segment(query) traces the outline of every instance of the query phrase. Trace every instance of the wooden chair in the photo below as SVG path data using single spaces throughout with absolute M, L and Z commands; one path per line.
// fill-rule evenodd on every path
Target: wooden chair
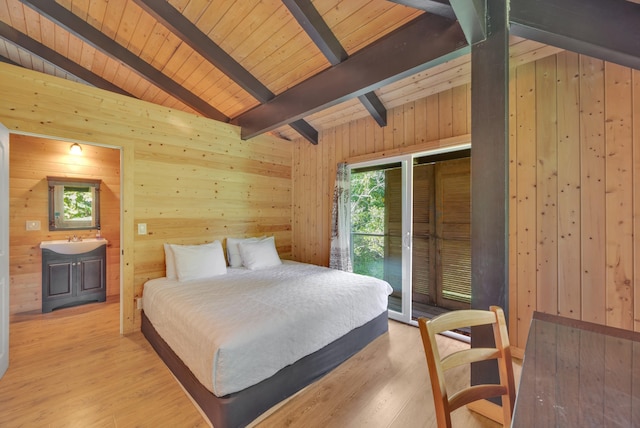
M 459 310 L 443 314 L 430 320 L 423 318 L 418 320 L 429 371 L 435 406 L 438 428 L 451 427 L 451 412 L 474 401 L 494 397 L 502 397 L 503 419 L 504 426 L 510 426 L 515 399 L 515 387 L 509 340 L 503 310 L 493 305 L 489 311 L 477 310 Z M 436 334 L 444 331 L 489 324 L 493 326 L 496 348 L 472 348 L 456 352 L 441 358 L 436 341 Z M 444 371 L 464 364 L 495 359 L 498 363 L 500 384 L 475 385 L 456 392 L 449 397 L 445 382 Z

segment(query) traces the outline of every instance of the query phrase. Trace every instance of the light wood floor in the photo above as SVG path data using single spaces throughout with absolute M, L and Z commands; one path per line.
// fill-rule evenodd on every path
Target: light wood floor
M 123 337 L 119 335 L 119 302 L 108 302 L 55 311 L 49 314 L 25 314 L 12 317 L 10 329 L 10 367 L 0 382 L 0 427 L 204 427 L 209 426 L 142 335 L 138 333 Z M 253 424 L 257 427 L 435 427 L 432 401 L 426 366 L 417 328 L 390 321 L 390 331 L 325 377 L 307 388 Z M 454 412 L 454 424 L 463 427 L 498 427 L 495 423 L 466 409 Z M 444 345 L 453 349 L 466 345 L 442 337 Z M 468 374 L 459 373 L 452 382 L 468 380 Z

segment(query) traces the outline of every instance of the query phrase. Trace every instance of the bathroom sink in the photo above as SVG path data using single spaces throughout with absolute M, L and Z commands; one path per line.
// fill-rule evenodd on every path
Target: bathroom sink
M 91 238 L 80 241 L 54 240 L 41 242 L 40 247 L 43 249 L 48 249 L 60 254 L 79 254 L 91 251 L 103 245 L 107 245 L 108 241 L 104 239 L 99 239 Z

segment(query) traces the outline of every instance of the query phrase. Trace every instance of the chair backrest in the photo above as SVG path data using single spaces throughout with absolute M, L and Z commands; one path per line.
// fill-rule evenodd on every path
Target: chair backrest
M 489 311 L 479 310 L 460 310 L 446 313 L 429 320 L 422 318 L 418 320 L 429 371 L 438 425 L 439 428 L 451 427 L 451 420 L 450 413 L 462 406 L 481 399 L 496 397 L 502 397 L 503 417 L 504 426 L 510 426 L 515 399 L 515 387 L 509 339 L 504 314 L 501 308 L 492 305 Z M 444 372 L 451 368 L 474 362 L 484 361 L 496 359 L 498 363 L 500 384 L 493 384 L 475 385 L 455 392 L 450 397 L 445 384 Z M 472 348 L 452 353 L 442 358 L 436 341 L 436 335 L 441 332 L 480 325 L 492 325 L 495 339 L 495 348 Z

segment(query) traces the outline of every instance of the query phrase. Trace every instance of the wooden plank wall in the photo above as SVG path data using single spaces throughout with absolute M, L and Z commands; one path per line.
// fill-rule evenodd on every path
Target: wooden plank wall
M 164 276 L 164 256 L 161 244 L 168 242 L 196 244 L 232 236 L 274 234 L 281 257 L 291 258 L 291 185 L 292 143 L 265 135 L 248 141 L 241 141 L 237 127 L 174 110 L 5 64 L 0 64 L 0 122 L 14 132 L 48 136 L 55 139 L 84 141 L 122 148 L 122 209 L 123 290 L 121 297 L 123 316 L 122 330 L 126 333 L 139 329 L 139 312 L 135 308 L 135 297 L 141 295 L 145 279 Z M 137 223 L 147 223 L 149 235 L 136 235 Z
M 224 237 L 234 237 L 274 235 L 280 257 L 291 258 L 291 143 L 273 139 L 266 142 L 242 142 L 210 136 L 202 140 L 151 142 L 135 147 L 134 209 L 135 223 L 147 223 L 149 234 L 145 236 L 136 235 L 135 284 L 141 284 L 149 279 L 164 275 L 164 256 L 163 243 L 194 244 L 219 239 L 226 248 Z
M 510 265 L 512 302 L 516 302 L 516 310 L 510 313 L 511 334 L 515 343 L 524 346 L 531 316 L 535 310 L 636 331 L 640 329 L 640 259 L 637 236 L 640 232 L 637 218 L 640 214 L 637 195 L 640 187 L 640 71 L 569 52 L 562 53 L 516 68 L 510 87 L 510 101 L 512 106 L 511 161 L 515 166 L 515 176 L 511 176 L 511 228 L 512 232 Z
M 634 197 L 640 190 L 640 72 L 573 53 L 562 52 L 533 62 L 517 65 L 510 73 L 510 259 L 510 333 L 515 346 L 524 347 L 532 313 L 537 310 L 633 330 L 640 330 L 640 272 L 640 197 Z M 295 259 L 327 265 L 328 261 L 330 207 L 336 163 L 358 156 L 379 157 L 391 151 L 408 151 L 441 144 L 438 139 L 470 133 L 469 86 L 463 85 L 389 111 L 389 126 L 381 129 L 369 119 L 363 119 L 322 132 L 318 147 L 297 140 L 294 147 L 294 219 L 293 254 Z
M 107 296 L 117 296 L 120 292 L 120 150 L 95 146 L 83 145 L 82 156 L 69 155 L 69 148 L 71 143 L 22 135 L 12 134 L 10 138 L 10 220 L 10 314 L 41 310 L 41 251 L 39 245 L 41 241 L 63 239 L 75 233 L 82 237 L 95 237 L 95 231 L 48 231 L 48 189 L 47 176 L 72 177 L 102 180 L 100 195 L 101 209 L 101 232 L 108 241 L 106 274 L 107 278 Z M 41 228 L 37 231 L 26 231 L 26 222 L 30 220 L 40 220 Z

